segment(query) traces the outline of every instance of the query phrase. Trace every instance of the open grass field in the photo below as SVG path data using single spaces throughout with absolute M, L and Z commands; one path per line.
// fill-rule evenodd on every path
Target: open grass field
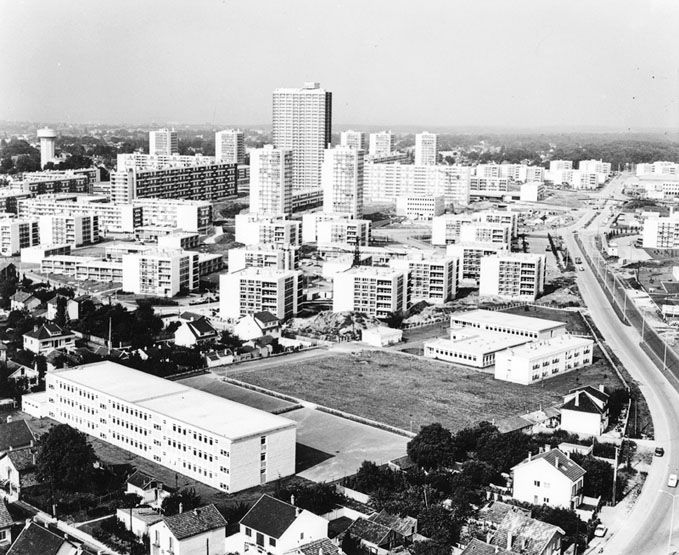
M 453 430 L 458 430 L 484 420 L 491 421 L 557 404 L 568 390 L 583 385 L 605 385 L 619 388 L 620 382 L 599 351 L 595 350 L 595 363 L 587 368 L 548 380 L 539 385 L 525 386 L 498 381 L 491 375 L 441 362 L 396 352 L 364 351 L 358 354 L 338 354 L 320 359 L 287 364 L 283 361 L 274 369 L 230 374 L 234 378 L 309 401 L 403 428 L 416 430 L 422 425 L 436 421 Z

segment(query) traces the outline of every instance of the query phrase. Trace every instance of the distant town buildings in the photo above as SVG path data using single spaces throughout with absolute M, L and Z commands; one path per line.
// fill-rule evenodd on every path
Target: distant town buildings
M 364 151 L 348 146 L 339 146 L 325 150 L 322 168 L 323 212 L 347 218 L 358 219 L 363 217 L 364 174 Z
M 415 135 L 415 165 L 436 165 L 438 157 L 437 135 L 429 132 L 423 132 Z
M 279 218 L 267 217 L 261 217 L 251 214 L 240 214 L 235 217 L 235 241 L 248 245 L 273 244 L 284 247 L 301 245 L 302 239 L 302 222 L 294 220 L 288 220 Z
M 367 151 L 368 147 L 366 139 L 366 135 L 364 132 L 349 130 L 345 131 L 342 131 L 340 135 L 340 145 L 357 149 Z
M 216 163 L 240 164 L 244 164 L 245 158 L 244 133 L 239 129 L 229 129 L 220 131 L 215 133 L 215 159 Z
M 176 131 L 165 128 L 149 132 L 149 154 L 153 156 L 162 155 L 170 156 L 179 152 L 178 145 L 178 140 Z
M 369 149 L 368 153 L 370 156 L 379 158 L 389 156 L 393 151 L 393 145 L 394 139 L 391 131 L 383 131 L 379 132 L 370 133 L 369 138 Z
M 40 144 L 40 165 L 43 169 L 47 163 L 55 161 L 55 142 L 57 134 L 55 130 L 48 127 L 38 129 L 37 134 Z
M 293 152 L 289 150 L 278 149 L 269 144 L 260 149 L 255 149 L 250 152 L 250 214 L 266 217 L 284 217 L 292 214 L 293 163 Z
M 544 291 L 546 271 L 546 258 L 544 254 L 530 253 L 514 253 L 506 252 L 480 258 L 479 297 L 497 297 L 502 299 L 518 301 L 535 301 Z

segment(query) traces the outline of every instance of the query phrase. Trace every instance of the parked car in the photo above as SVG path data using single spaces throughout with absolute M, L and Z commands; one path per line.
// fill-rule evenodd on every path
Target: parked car
M 654 452 L 655 456 L 660 457 L 664 456 L 664 448 L 662 447 L 656 447 Z
M 667 483 L 668 487 L 674 488 L 677 487 L 677 482 L 678 484 L 679 479 L 676 474 L 670 474 Z
M 607 534 L 608 528 L 600 524 L 596 528 L 594 532 L 594 536 L 599 537 L 603 537 Z
M 584 266 L 580 266 L 579 269 L 580 271 L 584 271 L 585 270 Z

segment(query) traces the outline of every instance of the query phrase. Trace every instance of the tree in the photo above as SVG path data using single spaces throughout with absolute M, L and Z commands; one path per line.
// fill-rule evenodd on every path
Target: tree
M 440 423 L 433 423 L 422 427 L 420 431 L 407 445 L 407 453 L 411 460 L 424 469 L 433 469 L 448 465 L 453 462 L 454 448 L 451 432 L 443 427 Z
M 41 383 L 44 382 L 46 371 L 47 373 L 47 363 L 46 358 L 42 355 L 37 355 L 34 359 L 34 366 L 38 373 L 39 380 Z
M 607 462 L 597 459 L 591 455 L 585 456 L 575 453 L 573 453 L 571 457 L 573 461 L 580 465 L 586 472 L 583 485 L 583 493 L 588 496 L 595 497 L 601 496 L 605 500 L 612 501 L 613 493 L 613 480 L 614 470 L 612 466 Z M 624 477 L 618 475 L 617 490 L 617 498 L 623 493 L 625 482 Z
M 66 297 L 59 295 L 57 297 L 56 308 L 56 312 L 54 320 L 55 324 L 63 328 L 67 323 L 68 318 L 67 313 L 67 301 Z
M 462 522 L 459 518 L 458 520 L 453 513 L 441 505 L 433 505 L 423 510 L 418 516 L 418 532 L 436 542 L 441 544 L 450 546 L 458 541 Z
M 359 540 L 353 537 L 350 532 L 346 532 L 342 540 L 341 546 L 341 550 L 347 555 L 361 555 L 362 552 Z
M 126 509 L 137 507 L 142 501 L 142 497 L 136 494 L 132 493 L 125 493 L 119 503 L 119 508 Z
M 10 307 L 11 301 L 11 296 L 15 294 L 17 282 L 16 279 L 2 279 L 0 282 L 0 307 L 6 309 Z
M 191 510 L 199 507 L 201 503 L 201 498 L 192 487 L 173 494 L 164 499 L 161 506 L 161 512 L 167 516 L 178 514 L 180 511 L 180 504 L 182 512 Z
M 88 436 L 64 423 L 53 427 L 38 440 L 38 451 L 36 461 L 38 480 L 51 482 L 54 487 L 74 491 L 78 491 L 90 481 L 94 473 L 94 464 L 97 460 L 93 448 L 87 441 Z
M 397 311 L 393 312 L 389 312 L 387 316 L 383 320 L 388 327 L 396 329 L 400 329 L 405 318 L 405 313 L 402 311 Z
M 364 461 L 354 477 L 353 477 L 348 486 L 364 493 L 371 494 L 381 489 L 389 490 L 395 488 L 400 479 L 393 471 L 388 468 L 382 468 L 377 466 L 374 462 L 368 461 Z
M 284 501 L 289 502 L 294 496 L 294 505 L 318 515 L 324 514 L 335 508 L 341 498 L 333 485 L 325 483 L 312 483 L 307 485 L 292 485 L 288 487 L 280 489 L 276 492 L 276 497 Z
M 409 549 L 411 555 L 450 555 L 451 551 L 450 546 L 433 541 L 415 541 Z

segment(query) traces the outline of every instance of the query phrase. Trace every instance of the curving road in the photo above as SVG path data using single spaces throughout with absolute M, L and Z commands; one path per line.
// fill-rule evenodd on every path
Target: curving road
M 597 546 L 596 552 L 602 547 L 605 554 L 667 554 L 679 549 L 679 533 L 675 519 L 676 504 L 674 495 L 679 496 L 679 491 L 665 486 L 669 472 L 678 472 L 679 465 L 679 378 L 669 373 L 665 376 L 639 346 L 640 335 L 633 327 L 622 324 L 614 312 L 589 266 L 584 263 L 585 271 L 578 272 L 577 278 L 581 293 L 593 319 L 607 343 L 639 384 L 648 402 L 654 423 L 656 441 L 665 448 L 665 457 L 654 459 L 645 484 L 631 512 L 622 520 L 611 525 L 608 539 Z M 583 256 L 573 237 L 573 230 L 579 226 L 561 230 L 572 257 Z M 590 249 L 592 231 L 579 229 L 585 248 Z M 622 185 L 623 179 L 616 179 L 601 195 L 609 195 Z M 606 214 L 604 210 L 588 228 L 594 230 L 603 225 Z M 594 213 L 590 210 L 579 223 L 585 222 Z

